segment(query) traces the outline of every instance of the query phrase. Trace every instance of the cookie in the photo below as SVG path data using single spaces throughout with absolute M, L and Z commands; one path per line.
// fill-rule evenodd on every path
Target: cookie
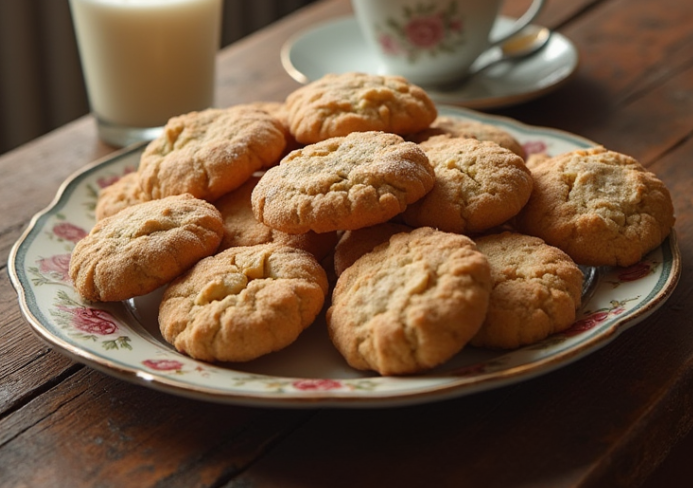
M 546 153 L 543 152 L 539 153 L 535 153 L 531 154 L 525 159 L 525 163 L 527 167 L 531 170 L 533 166 L 541 163 L 550 158 L 551 156 Z
M 269 169 L 262 177 L 252 193 L 253 212 L 257 220 L 273 228 L 292 234 L 298 234 L 312 231 L 320 233 L 361 228 L 387 221 L 427 193 L 434 186 L 434 172 L 424 152 L 414 143 L 404 141 L 400 136 L 381 132 L 356 132 L 347 136 L 329 139 L 292 152 L 281 161 L 280 165 Z
M 405 225 L 393 222 L 387 222 L 351 231 L 347 231 L 342 234 L 334 250 L 334 267 L 336 276 L 341 275 L 344 270 L 350 266 L 359 258 L 366 253 L 371 251 L 378 245 L 388 241 L 391 236 L 397 233 L 404 232 L 411 232 L 412 228 Z
M 223 234 L 223 223 L 219 211 L 210 204 L 187 194 L 183 194 L 133 205 L 97 222 L 88 235 L 77 243 L 72 253 L 69 272 L 75 287 L 82 297 L 94 301 L 120 301 L 149 293 L 174 279 L 202 258 L 215 253 Z
M 251 202 L 251 195 L 254 188 L 261 178 L 257 176 L 253 176 L 239 188 L 231 192 L 214 202 L 215 207 L 219 210 L 224 221 L 224 235 L 218 250 L 222 250 L 232 247 L 250 246 L 274 242 L 305 250 L 311 253 L 320 261 L 334 250 L 338 237 L 336 232 L 331 232 L 320 234 L 313 232 L 308 232 L 304 234 L 288 234 L 269 227 L 257 221 L 253 214 Z
M 265 111 L 277 120 L 281 125 L 286 141 L 286 145 L 282 157 L 293 150 L 300 148 L 303 145 L 297 142 L 292 133 L 291 135 L 288 119 L 288 111 L 284 102 L 268 101 L 260 101 L 248 104 L 251 106 Z
M 121 210 L 135 204 L 145 202 L 147 198 L 141 190 L 139 184 L 138 173 L 134 172 L 125 175 L 120 178 L 114 183 L 100 190 L 95 209 L 95 216 L 97 221 L 117 213 Z
M 373 370 L 383 375 L 397 375 L 423 372 L 443 363 L 460 351 L 477 332 L 485 317 L 491 287 L 489 262 L 468 237 L 439 231 L 429 228 L 418 228 L 409 233 L 399 233 L 360 258 L 341 274 L 333 291 L 332 302 L 326 315 L 331 340 L 349 364 L 358 370 Z
M 471 340 L 473 346 L 497 349 L 513 349 L 533 344 L 570 327 L 573 323 L 582 298 L 583 273 L 570 257 L 558 248 L 548 245 L 538 238 L 510 232 L 480 237 L 475 241 L 479 250 L 487 257 L 491 268 L 492 288 L 487 314 L 481 328 Z
M 670 233 L 675 221 L 672 199 L 664 183 L 630 156 L 600 147 L 574 151 L 535 163 L 531 169 L 535 184 L 530 200 L 514 221 L 520 232 L 539 237 L 549 244 L 560 248 L 579 264 L 593 266 L 629 266 L 638 262 L 650 251 L 659 246 Z
M 244 183 L 256 171 L 277 164 L 284 150 L 286 143 L 281 123 L 265 111 L 248 105 L 239 105 L 226 109 L 210 109 L 174 117 L 168 121 L 161 136 L 149 143 L 142 156 L 139 169 L 141 190 L 151 199 L 186 193 L 208 201 L 213 201 Z
M 475 234 L 500 225 L 516 215 L 528 201 L 533 185 L 531 174 L 519 156 L 493 142 L 453 137 L 443 135 L 433 137 L 421 143 L 420 147 L 425 151 L 435 171 L 436 181 L 430 193 L 406 209 L 403 215 L 404 222 L 412 227 L 431 226 L 448 232 Z
M 231 248 L 200 261 L 188 272 L 171 283 L 165 290 L 159 310 L 159 323 L 162 336 L 179 351 L 197 359 L 208 361 L 237 362 L 248 361 L 288 346 L 311 324 L 322 308 L 328 288 L 325 272 L 309 252 L 275 244 L 264 244 L 255 246 Z
M 345 136 L 356 131 L 381 131 L 404 135 L 420 131 L 429 126 L 437 116 L 437 108 L 424 90 L 399 76 L 384 76 L 359 73 L 345 73 L 343 74 L 329 74 L 292 92 L 286 99 L 289 126 L 292 133 L 298 142 L 308 144 L 334 137 Z
M 422 142 L 436 135 L 449 135 L 454 137 L 473 138 L 482 141 L 489 141 L 494 142 L 525 159 L 526 153 L 523 147 L 517 139 L 508 132 L 495 125 L 469 120 L 465 120 L 458 118 L 449 116 L 439 115 L 429 128 L 408 137 L 408 139 L 418 143 Z

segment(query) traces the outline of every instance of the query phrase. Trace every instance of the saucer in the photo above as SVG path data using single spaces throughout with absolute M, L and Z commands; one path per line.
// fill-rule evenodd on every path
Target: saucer
M 539 97 L 557 88 L 569 80 L 577 70 L 579 59 L 577 49 L 567 38 L 553 31 L 549 42 L 542 50 L 524 59 L 501 62 L 476 75 L 465 83 L 443 89 L 425 87 L 428 94 L 435 102 L 462 106 L 474 109 L 487 109 L 513 105 Z M 368 47 L 355 18 L 351 16 L 328 21 L 296 34 L 285 43 L 281 52 L 282 64 L 291 77 L 301 83 L 311 82 L 329 73 L 341 73 L 353 71 L 372 73 L 381 73 L 378 62 Z M 508 29 L 515 19 L 500 16 L 494 28 L 494 34 Z

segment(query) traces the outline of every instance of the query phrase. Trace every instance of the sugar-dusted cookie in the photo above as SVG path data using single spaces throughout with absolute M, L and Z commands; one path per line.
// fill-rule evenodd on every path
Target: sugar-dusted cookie
M 421 142 L 420 147 L 425 151 L 435 171 L 436 182 L 431 192 L 417 202 L 408 207 L 403 216 L 404 222 L 414 227 L 431 226 L 445 231 L 468 234 L 479 233 L 503 223 L 517 214 L 529 199 L 533 183 L 531 175 L 522 158 L 493 142 L 440 135 Z
M 637 263 L 647 253 L 661 244 L 671 231 L 675 221 L 672 199 L 665 184 L 632 157 L 600 147 L 591 149 L 573 151 L 534 163 L 531 169 L 535 185 L 530 199 L 515 221 L 520 232 L 540 237 L 549 244 L 560 248 L 579 264 L 595 266 L 627 266 Z
M 325 272 L 309 252 L 276 244 L 264 244 L 255 246 L 230 248 L 199 262 L 188 272 L 177 279 L 165 290 L 159 310 L 159 324 L 163 337 L 179 351 L 197 359 L 209 361 L 248 361 L 288 346 L 311 324 L 322 308 L 328 288 Z
M 400 232 L 410 232 L 412 228 L 403 224 L 392 222 L 386 222 L 384 223 L 360 229 L 344 232 L 341 236 L 334 250 L 334 266 L 336 275 L 339 276 L 347 268 L 363 255 L 371 251 L 378 245 L 388 241 L 391 236 Z
M 357 131 L 382 131 L 403 135 L 420 131 L 426 128 L 437 117 L 437 108 L 423 89 L 398 76 L 384 76 L 360 73 L 346 73 L 344 74 L 329 74 L 292 92 L 286 100 L 290 130 L 298 142 L 306 144 L 318 142 L 333 137 L 344 136 Z
M 115 214 L 123 209 L 133 205 L 147 200 L 139 185 L 139 176 L 137 172 L 127 174 L 120 178 L 114 183 L 100 190 L 95 209 L 95 214 L 97 221 Z
M 269 227 L 254 218 L 251 202 L 251 193 L 261 177 L 253 176 L 239 188 L 225 195 L 213 203 L 220 212 L 224 221 L 224 236 L 219 249 L 223 250 L 231 247 L 248 246 L 273 242 L 305 250 L 311 253 L 320 261 L 334 250 L 338 237 L 336 232 L 331 232 L 320 234 L 310 231 L 304 234 L 288 234 Z
M 536 343 L 555 333 L 565 330 L 573 324 L 582 298 L 583 273 L 567 254 L 555 247 L 545 244 L 541 239 L 516 233 L 505 232 L 479 238 L 475 241 L 479 250 L 486 255 L 490 264 L 493 283 L 487 315 L 481 328 L 471 340 L 471 345 L 499 349 L 512 349 Z
M 128 207 L 114 215 L 98 221 L 88 235 L 77 243 L 72 253 L 69 271 L 76 290 L 85 298 L 95 301 L 119 301 L 146 294 L 171 281 L 199 260 L 215 252 L 223 234 L 223 223 L 219 211 L 207 202 L 184 194 L 161 199 L 151 200 Z
M 374 370 L 383 375 L 392 375 L 422 372 L 445 362 L 462 349 L 477 332 L 485 316 L 491 287 L 490 272 L 488 261 L 471 240 L 465 236 L 438 231 L 431 228 L 418 228 L 409 233 L 399 233 L 360 258 L 340 275 L 332 295 L 332 304 L 326 313 L 328 329 L 334 345 L 352 367 L 362 370 Z
M 523 147 L 517 139 L 508 132 L 499 126 L 486 123 L 458 118 L 450 116 L 439 115 L 430 127 L 418 133 L 410 135 L 407 139 L 419 143 L 437 135 L 450 135 L 454 137 L 473 138 L 482 141 L 491 141 L 513 152 L 525 160 L 526 153 Z
M 256 171 L 277 164 L 286 144 L 282 126 L 278 120 L 263 110 L 247 105 L 239 105 L 226 109 L 211 109 L 186 114 L 170 119 L 166 125 L 162 134 L 148 145 L 141 158 L 139 170 L 140 176 L 140 187 L 147 196 L 152 199 L 184 193 L 189 193 L 198 198 L 212 201 L 240 186 Z
M 544 152 L 539 153 L 533 153 L 526 157 L 525 162 L 526 166 L 531 170 L 533 166 L 541 163 L 550 158 L 551 156 Z
M 292 133 L 291 135 L 288 119 L 288 113 L 285 102 L 267 101 L 259 101 L 248 104 L 251 106 L 265 111 L 275 118 L 280 123 L 284 133 L 286 144 L 283 155 L 287 154 L 293 150 L 297 149 L 303 145 L 298 143 Z
M 434 173 L 427 157 L 417 144 L 405 141 L 398 135 L 372 131 L 353 133 L 345 137 L 332 138 L 292 152 L 281 161 L 280 165 L 269 169 L 262 177 L 252 193 L 252 205 L 256 219 L 269 226 L 288 233 L 304 233 L 312 230 L 319 233 L 360 228 L 387 221 L 428 192 L 434 184 Z

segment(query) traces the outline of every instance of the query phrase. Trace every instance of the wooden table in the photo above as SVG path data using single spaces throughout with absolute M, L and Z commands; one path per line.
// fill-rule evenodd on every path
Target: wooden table
M 77 363 L 51 349 L 34 335 L 18 307 L 16 294 L 5 272 L 0 278 L 0 486 L 103 487 L 138 486 L 195 487 L 350 487 L 354 486 L 605 487 L 640 485 L 693 426 L 693 277 L 690 272 L 693 244 L 693 2 L 677 0 L 551 0 L 539 20 L 573 40 L 582 57 L 577 76 L 556 92 L 526 104 L 494 111 L 526 123 L 563 129 L 636 157 L 670 186 L 675 202 L 683 270 L 678 288 L 658 312 L 604 348 L 571 365 L 529 381 L 457 399 L 400 408 L 362 409 L 275 409 L 216 404 L 174 396 L 124 382 Z M 87 116 L 0 157 L 2 192 L 0 207 L 0 262 L 6 263 L 10 249 L 35 213 L 46 207 L 67 175 L 114 150 L 97 140 L 93 120 Z M 227 48 L 219 55 L 218 106 L 260 100 L 281 100 L 298 85 L 281 69 L 279 48 L 290 35 L 318 21 L 351 12 L 347 0 L 330 0 L 318 3 Z M 511 4 L 509 15 L 523 8 Z

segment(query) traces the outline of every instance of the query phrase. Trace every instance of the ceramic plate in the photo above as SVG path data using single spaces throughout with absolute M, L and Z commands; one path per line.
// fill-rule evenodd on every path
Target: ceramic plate
M 525 380 L 566 365 L 606 344 L 623 331 L 644 319 L 664 303 L 676 285 L 680 272 L 680 258 L 674 234 L 640 263 L 625 269 L 586 269 L 583 304 L 577 321 L 569 330 L 534 345 L 510 352 L 493 352 L 466 348 L 446 364 L 424 375 L 404 377 L 382 377 L 352 370 L 330 344 L 323 316 L 306 330 L 295 343 L 284 350 L 245 364 L 214 365 L 193 360 L 178 353 L 162 340 L 157 327 L 157 310 L 160 291 L 124 303 L 102 304 L 84 302 L 75 292 L 66 273 L 73 245 L 94 225 L 94 208 L 99 190 L 137 167 L 142 147 L 123 151 L 83 169 L 66 181 L 49 207 L 37 215 L 12 249 L 9 261 L 10 276 L 19 296 L 21 309 L 34 331 L 56 349 L 83 363 L 117 377 L 168 392 L 211 401 L 262 406 L 301 407 L 329 406 L 348 407 L 379 407 L 420 403 L 460 396 Z M 508 119 L 489 116 L 458 108 L 440 107 L 440 114 L 495 124 L 513 134 L 529 153 L 545 151 L 554 154 L 595 145 L 583 138 L 550 129 L 527 126 Z
M 451 86 L 444 90 L 426 87 L 427 93 L 438 103 L 452 104 L 475 109 L 487 109 L 513 105 L 533 99 L 554 90 L 570 79 L 578 67 L 578 52 L 572 43 L 559 33 L 554 32 L 546 46 L 540 51 L 520 61 L 499 63 L 474 77 L 463 85 Z M 346 17 L 322 23 L 309 30 L 301 32 L 289 39 L 282 49 L 281 58 L 283 66 L 294 79 L 302 83 L 313 81 L 329 73 L 341 73 L 355 71 L 374 73 L 381 72 L 377 61 L 369 49 L 354 17 Z M 500 17 L 493 32 L 503 32 L 513 24 L 514 20 L 506 17 Z

